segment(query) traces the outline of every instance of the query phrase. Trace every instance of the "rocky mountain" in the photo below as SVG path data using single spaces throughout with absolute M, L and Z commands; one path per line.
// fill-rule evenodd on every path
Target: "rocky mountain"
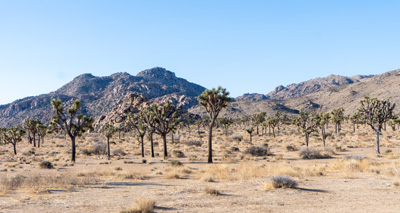
M 110 112 L 115 107 L 123 101 L 126 95 L 135 92 L 140 93 L 151 100 L 161 101 L 167 99 L 173 100 L 175 104 L 188 108 L 197 104 L 197 96 L 203 92 L 205 88 L 181 78 L 176 77 L 174 73 L 163 68 L 156 67 L 151 69 L 145 70 L 133 76 L 128 73 L 116 73 L 110 76 L 102 77 L 97 77 L 90 74 L 83 74 L 77 77 L 56 91 L 46 94 L 17 100 L 12 103 L 0 106 L 0 127 L 5 127 L 15 125 L 20 125 L 27 118 L 35 119 L 38 118 L 46 122 L 50 120 L 53 113 L 50 103 L 51 98 L 61 99 L 67 106 L 72 104 L 74 100 L 78 99 L 82 101 L 81 112 L 93 117 L 97 118 Z
M 255 93 L 246 93 L 241 96 L 235 98 L 235 101 L 247 101 L 251 102 L 254 101 L 258 101 L 267 100 L 268 99 L 266 95 Z
M 320 91 L 324 89 L 330 89 L 335 90 L 336 87 L 343 85 L 353 84 L 354 83 L 359 82 L 364 79 L 371 78 L 372 75 L 365 76 L 360 75 L 351 77 L 348 77 L 336 75 L 331 75 L 321 78 L 317 78 L 296 84 L 292 84 L 285 87 L 281 85 L 277 87 L 272 91 L 266 95 L 268 99 L 283 100 L 300 97 Z
M 305 88 L 306 83 L 311 86 L 310 82 L 326 82 L 325 86 L 321 86 L 321 83 L 317 83 L 322 87 L 318 91 L 299 97 L 282 100 L 274 100 L 270 99 L 258 101 L 238 101 L 230 103 L 227 108 L 221 112 L 221 116 L 227 116 L 236 118 L 255 113 L 263 112 L 267 112 L 267 115 L 271 115 L 278 110 L 286 113 L 290 115 L 297 115 L 299 110 L 303 108 L 309 111 L 315 110 L 319 112 L 329 112 L 340 107 L 345 108 L 345 114 L 350 114 L 355 113 L 360 105 L 360 101 L 366 96 L 373 97 L 377 97 L 380 99 L 386 99 L 390 97 L 392 102 L 397 104 L 395 112 L 400 112 L 400 94 L 396 91 L 400 91 L 400 69 L 373 76 L 365 76 L 341 77 L 329 76 L 325 79 L 314 79 L 304 83 L 295 84 L 290 88 L 300 87 Z M 200 106 L 196 106 L 190 109 L 190 112 L 202 115 L 206 113 Z M 286 95 L 283 97 L 293 97 L 296 95 Z M 336 78 L 336 82 L 330 81 Z

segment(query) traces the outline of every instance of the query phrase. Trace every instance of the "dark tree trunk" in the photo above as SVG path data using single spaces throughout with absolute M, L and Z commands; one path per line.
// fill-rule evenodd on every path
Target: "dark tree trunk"
M 16 147 L 16 143 L 13 143 L 14 153 L 14 155 L 17 155 Z
M 107 137 L 107 152 L 108 160 L 110 160 L 110 146 L 109 137 Z
M 376 131 L 376 150 L 377 154 L 380 154 L 380 150 L 379 139 L 379 131 Z
M 250 143 L 252 143 L 252 135 L 253 134 L 249 133 L 250 139 Z
M 353 132 L 355 132 L 355 123 L 353 123 Z
M 172 132 L 171 137 L 172 144 L 174 144 L 174 132 L 173 134 Z
M 141 136 L 141 149 L 142 157 L 144 157 L 144 136 L 145 135 Z
M 120 139 L 120 135 L 121 131 L 119 129 L 118 131 L 118 139 Z
M 38 139 L 38 146 L 40 149 L 41 138 L 39 134 Z
M 272 131 L 273 129 L 273 136 L 275 139 L 275 128 L 273 126 Z
M 257 136 L 259 133 L 259 125 L 257 125 Z
M 167 143 L 166 134 L 164 135 L 162 135 L 164 148 L 164 158 L 165 160 L 168 156 L 167 149 Z
M 326 145 L 325 140 L 326 138 L 325 129 L 323 126 L 321 130 L 323 142 L 324 148 Z
M 212 131 L 213 125 L 211 124 L 209 128 L 209 137 L 208 144 L 209 148 L 208 152 L 209 150 L 208 157 L 208 163 L 213 163 L 212 154 Z
M 35 134 L 33 137 L 34 147 L 36 147 L 36 139 Z
M 308 148 L 309 144 L 309 135 L 310 134 L 306 133 L 305 134 L 306 138 L 305 136 L 306 140 L 306 145 Z
M 75 136 L 73 136 L 71 137 L 72 147 L 72 159 L 71 159 L 73 163 L 75 163 L 76 153 L 76 147 L 75 138 L 76 140 Z
M 150 137 L 151 147 L 151 155 L 154 159 L 154 150 L 153 137 L 153 133 L 150 133 Z

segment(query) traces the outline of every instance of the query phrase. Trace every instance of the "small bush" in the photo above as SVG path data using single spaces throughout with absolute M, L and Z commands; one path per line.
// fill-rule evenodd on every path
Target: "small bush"
M 243 140 L 243 136 L 239 134 L 234 134 L 230 136 L 229 135 L 229 139 L 235 141 L 239 141 L 239 142 Z
M 103 142 L 97 142 L 93 147 L 91 151 L 91 153 L 95 154 L 96 155 L 103 155 L 107 154 L 107 144 Z
M 298 183 L 294 180 L 288 176 L 283 176 L 279 175 L 271 178 L 271 182 L 273 187 L 276 188 L 296 188 L 298 185 Z
M 183 143 L 188 146 L 193 146 L 200 147 L 202 146 L 202 142 L 198 140 L 193 139 L 189 139 L 183 142 Z
M 204 191 L 206 194 L 213 195 L 217 196 L 222 194 L 221 192 L 214 188 L 208 187 L 206 187 Z
M 173 153 L 172 153 L 174 157 L 182 158 L 185 157 L 184 153 L 182 151 L 178 150 L 173 150 Z
M 180 166 L 183 164 L 178 160 L 172 160 L 168 163 L 172 166 Z
M 115 149 L 114 149 L 112 153 L 114 154 L 112 155 L 119 156 L 125 156 L 126 154 L 121 148 L 117 148 Z
M 155 207 L 155 201 L 150 199 L 144 199 L 140 198 L 142 199 L 138 199 L 135 201 L 136 205 L 133 208 L 128 210 L 123 210 L 119 212 L 121 213 L 150 213 L 154 211 Z
M 267 147 L 259 147 L 253 146 L 248 148 L 243 152 L 246 154 L 251 154 L 253 156 L 266 156 L 271 155 L 271 154 L 268 149 Z
M 359 160 L 360 161 L 365 159 L 367 158 L 363 155 L 349 155 L 351 156 L 346 156 L 345 159 L 352 160 Z
M 235 152 L 236 152 L 240 151 L 238 147 L 230 147 L 230 151 Z
M 289 145 L 287 146 L 286 147 L 287 151 L 297 151 L 296 147 L 292 146 L 293 145 Z
M 81 152 L 83 155 L 90 156 L 92 153 L 87 149 L 83 149 Z
M 303 147 L 299 152 L 299 156 L 303 159 L 317 159 L 330 158 L 330 155 L 327 153 L 321 153 L 321 150 L 315 149 L 316 148 Z
M 51 162 L 47 161 L 43 161 L 39 164 L 40 168 L 45 169 L 50 169 L 54 168 L 54 167 Z

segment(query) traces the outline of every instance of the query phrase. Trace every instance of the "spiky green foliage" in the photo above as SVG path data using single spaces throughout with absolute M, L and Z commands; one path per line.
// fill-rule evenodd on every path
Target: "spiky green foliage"
M 384 123 L 386 122 L 393 117 L 393 113 L 395 106 L 395 104 L 390 103 L 390 98 L 386 100 L 379 100 L 376 98 L 371 98 L 367 96 L 367 97 L 360 101 L 361 106 L 362 107 L 358 108 L 358 113 L 360 113 L 361 117 L 365 119 L 366 123 L 375 131 L 376 135 L 376 151 L 379 155 L 380 152 L 379 145 L 379 134 L 381 133 Z
M 61 100 L 52 99 L 51 104 L 55 112 L 53 118 L 50 122 L 51 126 L 54 131 L 63 131 L 70 137 L 72 146 L 72 156 L 71 158 L 72 162 L 75 162 L 76 150 L 76 146 L 75 141 L 76 137 L 81 135 L 85 132 L 93 129 L 92 125 L 94 121 L 93 117 L 88 117 L 82 114 L 78 114 L 81 104 L 80 100 L 76 100 L 71 108 L 67 109 L 67 113 L 64 112 L 64 107 Z
M 321 135 L 323 142 L 324 147 L 326 144 L 326 137 L 327 139 L 326 129 L 330 119 L 331 118 L 329 113 L 324 114 L 324 113 L 321 112 L 320 114 L 315 114 L 313 118 L 313 122 L 315 125 L 315 126 L 321 130 Z
M 316 131 L 317 126 L 315 122 L 312 120 L 314 112 L 311 114 L 305 112 L 304 109 L 300 109 L 299 113 L 299 117 L 293 119 L 292 123 L 298 127 L 301 132 L 305 134 L 306 144 L 308 148 L 309 142 L 309 137 L 312 132 Z
M 208 163 L 212 163 L 213 162 L 212 157 L 212 129 L 214 126 L 217 118 L 219 114 L 222 109 L 227 107 L 229 102 L 232 100 L 228 97 L 229 93 L 230 92 L 227 92 L 225 88 L 219 87 L 216 89 L 214 88 L 210 90 L 206 89 L 198 98 L 199 100 L 199 104 L 204 107 L 210 119 L 209 132 L 209 148 Z
M 250 141 L 251 144 L 252 142 L 252 133 L 254 132 L 254 128 L 253 127 L 249 127 L 251 128 L 246 129 L 246 131 L 249 135 Z
M 174 106 L 168 101 L 162 105 L 159 106 L 155 104 L 151 107 L 146 110 L 149 110 L 145 113 L 150 119 L 145 122 L 154 130 L 154 133 L 158 134 L 163 138 L 164 150 L 164 158 L 168 157 L 167 146 L 166 136 L 170 133 L 175 133 L 176 130 L 181 121 L 181 119 L 175 106 Z M 153 122 L 147 122 L 151 120 Z
M 118 127 L 115 127 L 111 124 L 107 124 L 105 125 L 104 125 L 101 131 L 106 138 L 107 140 L 107 156 L 109 161 L 111 157 L 110 150 L 110 139 L 113 135 L 114 133 L 118 131 Z
M 22 138 L 26 132 L 23 127 L 19 126 L 14 126 L 12 127 L 7 129 L 3 129 L 2 132 L 2 139 L 4 144 L 12 144 L 14 149 L 14 153 L 15 155 L 17 154 L 16 147 L 17 143 L 23 140 L 22 139 Z
M 344 112 L 344 111 L 343 107 L 339 107 L 341 108 L 335 109 L 331 112 L 332 116 L 332 120 L 335 125 L 335 133 L 340 134 L 341 126 L 342 121 L 345 119 Z
M 225 135 L 229 134 L 228 133 L 228 128 L 233 124 L 234 120 L 231 118 L 224 116 L 226 117 L 218 118 L 218 123 L 224 127 L 225 131 Z

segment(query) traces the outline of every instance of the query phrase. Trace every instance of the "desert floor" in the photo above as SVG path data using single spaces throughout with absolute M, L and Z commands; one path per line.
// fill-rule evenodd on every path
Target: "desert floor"
M 305 138 L 292 126 L 283 126 L 276 137 L 254 134 L 252 143 L 249 142 L 249 135 L 244 131 L 245 127 L 231 127 L 226 136 L 223 129 L 214 129 L 214 164 L 207 164 L 207 134 L 198 135 L 196 130 L 192 129 L 190 136 L 187 129 L 175 133 L 175 144 L 168 136 L 168 151 L 173 156 L 165 160 L 162 156 L 162 145 L 160 137 L 155 137 L 156 146 L 155 151 L 160 155 L 151 159 L 149 142 L 145 140 L 146 157 L 142 159 L 137 139 L 130 134 L 122 135 L 120 139 L 115 135 L 111 140 L 111 151 L 118 149 L 109 161 L 105 155 L 92 154 L 88 155 L 83 152 L 93 152 L 97 143 L 107 141 L 101 134 L 89 133 L 77 140 L 77 161 L 73 164 L 70 160 L 70 140 L 57 136 L 47 136 L 41 148 L 34 148 L 25 140 L 17 146 L 18 155 L 14 156 L 11 145 L 0 146 L 0 212 L 117 212 L 134 209 L 136 204 L 145 201 L 155 201 L 155 212 L 400 212 L 400 131 L 389 129 L 381 135 L 381 155 L 375 154 L 375 134 L 368 126 L 360 126 L 354 134 L 351 124 L 344 124 L 340 135 L 332 134 L 327 140 L 327 148 L 324 148 L 320 136 L 316 133 L 311 136 L 310 146 L 332 157 L 321 159 L 303 159 L 299 157 L 299 149 L 305 146 Z M 289 176 L 299 184 L 296 188 L 270 188 L 270 178 L 277 175 Z M 258 157 L 243 153 L 250 146 L 267 147 L 272 155 Z M 41 161 L 49 161 L 55 166 L 51 169 L 40 168 Z M 178 160 L 183 165 L 170 165 L 173 160 Z M 121 150 L 126 153 L 117 155 Z M 329 132 L 334 128 L 330 125 Z

